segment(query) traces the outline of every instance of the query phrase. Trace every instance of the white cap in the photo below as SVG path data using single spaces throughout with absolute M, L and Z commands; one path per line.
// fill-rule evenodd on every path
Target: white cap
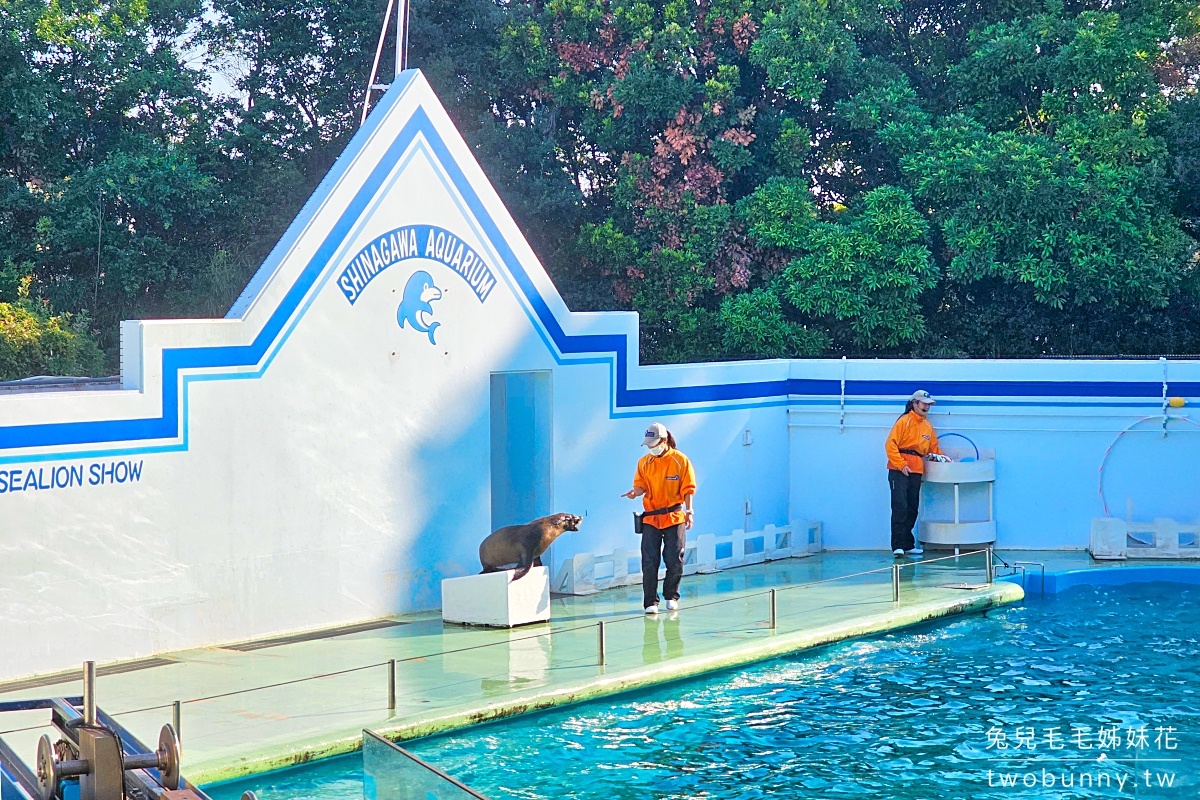
M 660 441 L 666 439 L 668 432 L 665 426 L 661 423 L 656 422 L 649 425 L 645 432 L 645 437 L 642 444 L 647 447 L 655 446 Z
M 924 390 L 916 390 L 910 399 L 913 401 L 925 402 L 931 405 L 936 403 L 937 401 L 932 398 L 928 391 Z

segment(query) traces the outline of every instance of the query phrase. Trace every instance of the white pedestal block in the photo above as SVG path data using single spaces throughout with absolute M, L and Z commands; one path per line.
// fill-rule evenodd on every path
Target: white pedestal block
M 511 580 L 517 570 L 511 570 L 442 580 L 442 615 L 443 621 L 464 624 L 499 627 L 509 627 L 550 620 L 549 571 L 545 566 L 532 568 L 527 575 L 516 581 Z

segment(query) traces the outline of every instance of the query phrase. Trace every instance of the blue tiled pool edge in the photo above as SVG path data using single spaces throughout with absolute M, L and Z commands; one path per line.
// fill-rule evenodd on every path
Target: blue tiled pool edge
M 1044 594 L 1055 594 L 1079 586 L 1117 586 L 1140 583 L 1165 582 L 1200 585 L 1200 564 L 1146 564 L 1130 565 L 1126 563 L 1105 561 L 1091 567 L 1049 572 L 1045 573 Z M 1004 576 L 998 580 L 1022 585 L 1027 593 L 1043 593 L 1040 573 L 1030 572 L 1023 575 Z

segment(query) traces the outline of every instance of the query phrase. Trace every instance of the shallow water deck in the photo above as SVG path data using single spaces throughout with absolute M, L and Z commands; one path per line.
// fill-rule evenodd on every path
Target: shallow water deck
M 123 665 L 101 665 L 97 687 L 98 703 L 143 739 L 153 742 L 162 723 L 170 720 L 172 702 L 180 700 L 185 776 L 202 784 L 356 749 L 364 726 L 400 738 L 411 738 L 475 723 L 731 667 L 827 643 L 1017 601 L 1024 597 L 1020 586 L 1007 582 L 987 583 L 983 553 L 902 562 L 895 584 L 890 555 L 843 551 L 684 578 L 681 611 L 649 616 L 642 613 L 640 586 L 616 589 L 589 596 L 554 597 L 551 623 L 501 630 L 444 625 L 436 612 L 404 615 L 350 628 L 186 651 Z M 80 694 L 80 684 L 73 676 L 0 687 L 0 698 Z M 30 756 L 40 729 L 5 737 Z M 4 730 L 33 725 L 38 719 L 6 714 Z M 394 709 L 390 709 L 389 677 L 395 670 Z

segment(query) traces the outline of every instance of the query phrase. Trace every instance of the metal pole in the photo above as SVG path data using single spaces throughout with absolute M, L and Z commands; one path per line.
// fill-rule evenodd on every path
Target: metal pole
M 90 726 L 97 725 L 97 715 L 95 689 L 95 661 L 84 661 L 83 666 L 83 685 L 84 723 Z
M 388 663 L 388 711 L 394 713 L 396 709 L 396 677 L 397 663 L 396 659 L 390 659 Z
M 375 81 L 385 39 L 387 26 L 395 0 L 389 0 L 385 13 L 382 27 L 364 97 L 360 126 L 364 124 L 369 111 L 371 94 L 375 86 Z
M 99 206 L 98 217 L 96 272 L 94 286 L 94 295 L 93 308 L 98 308 L 98 288 L 101 276 L 102 233 L 103 219 L 103 205 L 104 191 L 101 189 L 99 193 L 98 204 Z M 1165 403 L 1165 383 L 1164 386 L 1164 415 L 1166 406 Z
M 985 548 L 986 583 L 991 584 L 993 581 L 993 553 L 991 547 L 989 546 Z
M 846 388 L 847 366 L 847 356 L 842 356 L 842 373 L 840 385 L 841 396 L 840 397 L 840 408 L 839 433 L 844 433 L 845 429 L 846 403 Z
M 776 589 L 772 588 L 769 592 L 770 610 L 769 618 L 770 624 L 770 629 L 773 631 L 777 629 L 777 594 Z
M 172 703 L 172 723 L 176 736 L 182 745 L 182 735 L 181 728 L 182 718 L 182 705 L 181 701 L 177 700 Z
M 900 584 L 900 565 L 896 564 L 892 564 L 892 602 L 899 602 Z
M 598 649 L 599 665 L 603 667 L 606 663 L 606 634 L 605 621 L 602 620 L 598 622 Z
M 396 38 L 395 79 L 399 78 L 401 72 L 406 68 L 407 56 L 408 17 L 409 11 L 408 0 L 399 0 L 397 11 Z

